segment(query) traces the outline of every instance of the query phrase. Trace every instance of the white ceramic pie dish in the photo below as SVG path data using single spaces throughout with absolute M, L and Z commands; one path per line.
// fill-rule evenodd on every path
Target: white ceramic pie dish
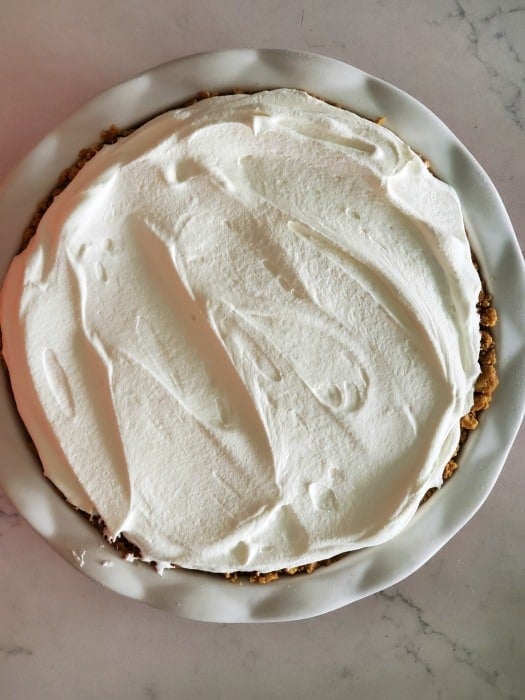
M 500 318 L 497 331 L 500 385 L 491 407 L 470 439 L 461 457 L 461 468 L 448 484 L 420 509 L 407 528 L 393 540 L 373 548 L 356 552 L 307 576 L 284 577 L 270 585 L 234 585 L 220 577 L 181 570 L 166 571 L 162 577 L 145 564 L 123 561 L 87 522 L 75 513 L 42 476 L 40 468 L 29 448 L 5 380 L 0 392 L 0 483 L 28 522 L 68 561 L 94 579 L 120 593 L 193 619 L 226 622 L 249 622 L 300 619 L 328 612 L 393 584 L 419 568 L 467 522 L 486 499 L 498 476 L 523 417 L 525 390 L 525 274 L 522 256 L 504 207 L 492 183 L 473 157 L 436 116 L 407 94 L 348 65 L 317 55 L 273 50 L 236 50 L 191 56 L 165 64 L 108 91 L 91 101 L 41 142 L 3 184 L 0 194 L 0 271 L 2 279 L 20 244 L 21 235 L 40 199 L 51 189 L 59 173 L 74 161 L 79 149 L 98 140 L 99 132 L 113 123 L 124 128 L 191 97 L 199 90 L 226 91 L 235 87 L 253 90 L 275 87 L 294 87 L 306 90 L 371 118 L 386 116 L 388 126 L 430 161 L 435 173 L 455 188 L 460 197 L 471 242 L 495 299 Z

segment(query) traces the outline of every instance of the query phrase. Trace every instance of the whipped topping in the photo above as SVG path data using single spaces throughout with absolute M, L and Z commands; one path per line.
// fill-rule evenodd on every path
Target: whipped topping
M 13 261 L 0 297 L 4 350 L 18 409 L 35 443 L 47 475 L 74 506 L 103 518 L 110 539 L 122 533 L 140 548 L 144 559 L 208 571 L 269 570 L 295 566 L 388 540 L 408 524 L 427 488 L 440 485 L 443 467 L 458 446 L 460 417 L 470 410 L 478 368 L 479 322 L 475 307 L 480 289 L 455 192 L 429 172 L 419 157 L 388 129 L 292 89 L 213 98 L 161 115 L 96 155 L 48 209 L 27 249 Z

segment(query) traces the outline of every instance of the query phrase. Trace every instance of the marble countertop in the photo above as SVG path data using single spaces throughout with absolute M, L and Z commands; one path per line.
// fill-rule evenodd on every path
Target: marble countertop
M 335 612 L 307 621 L 264 625 L 218 625 L 186 621 L 119 596 L 99 586 L 66 564 L 22 519 L 0 491 L 0 696 L 5 700 L 25 698 L 125 698 L 134 699 L 270 697 L 309 698 L 523 698 L 525 690 L 525 562 L 524 469 L 525 434 L 522 429 L 494 491 L 474 519 L 426 565 L 401 584 Z M 98 0 L 36 3 L 31 0 L 3 0 L 0 25 L 2 106 L 0 110 L 0 179 L 49 130 L 99 91 L 160 63 L 193 52 L 233 47 L 292 48 L 312 51 L 345 60 L 412 93 L 445 121 L 484 166 L 502 196 L 522 244 L 525 239 L 525 199 L 522 194 L 525 157 L 525 4 L 519 0 L 421 0 L 325 0 L 252 1 L 232 0 Z

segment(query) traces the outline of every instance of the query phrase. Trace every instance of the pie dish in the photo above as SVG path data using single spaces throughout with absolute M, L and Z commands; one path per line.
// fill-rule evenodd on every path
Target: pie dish
M 519 382 L 505 382 L 509 357 L 519 356 L 523 333 L 512 334 L 507 321 L 516 311 L 497 304 L 502 320 L 498 340 L 501 384 L 494 405 L 463 454 L 461 468 L 451 484 L 422 508 L 404 531 L 388 543 L 355 553 L 308 577 L 299 577 L 258 590 L 183 570 L 169 571 L 162 578 L 146 567 L 121 561 L 57 496 L 28 457 L 22 434 L 19 445 L 11 444 L 10 456 L 24 463 L 16 473 L 3 458 L 1 475 L 6 489 L 27 519 L 68 559 L 78 564 L 85 572 L 118 591 L 199 619 L 241 621 L 306 617 L 330 610 L 391 584 L 422 564 L 472 515 L 488 493 L 499 471 L 521 418 L 522 404 L 515 400 L 510 404 L 517 412 L 507 410 L 512 392 L 523 393 Z M 472 158 L 437 119 L 411 98 L 349 66 L 321 57 L 272 51 L 236 51 L 190 57 L 160 67 L 97 98 L 42 142 L 7 182 L 2 196 L 0 216 L 14 248 L 1 251 L 6 264 L 16 249 L 17 237 L 34 206 L 81 147 L 95 140 L 99 130 L 113 122 L 126 127 L 187 99 L 202 88 L 220 92 L 236 87 L 252 91 L 268 87 L 299 87 L 373 119 L 385 115 L 392 130 L 430 160 L 434 172 L 458 191 L 472 246 L 495 296 L 504 303 L 523 298 L 519 286 L 523 287 L 522 264 L 508 219 L 490 182 Z M 517 274 L 508 277 L 516 289 L 506 286 L 498 293 L 500 258 L 507 274 L 512 264 Z M 8 415 L 2 426 L 9 431 L 17 430 L 11 407 L 5 402 Z M 491 424 L 505 416 L 497 440 L 489 439 Z M 23 192 L 23 206 L 14 206 Z M 139 108 L 134 101 L 142 93 Z M 494 238 L 504 246 L 496 248 Z M 496 229 L 498 237 L 489 235 Z

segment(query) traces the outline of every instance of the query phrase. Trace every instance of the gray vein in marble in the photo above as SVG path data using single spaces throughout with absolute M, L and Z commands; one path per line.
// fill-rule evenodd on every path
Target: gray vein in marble
M 345 680 L 349 678 L 352 678 L 352 671 L 347 666 L 343 666 L 339 672 L 339 677 L 343 680 Z
M 33 651 L 27 648 L 23 647 L 19 645 L 14 645 L 12 646 L 0 646 L 0 655 L 4 656 L 9 658 L 19 656 L 33 656 Z
M 460 0 L 455 0 L 456 12 L 449 13 L 448 19 L 464 21 L 468 28 L 467 36 L 471 52 L 475 59 L 481 63 L 491 78 L 490 89 L 501 99 L 503 107 L 514 123 L 521 131 L 525 130 L 524 103 L 524 94 L 520 83 L 525 84 L 525 73 L 521 68 L 524 64 L 524 60 L 514 45 L 505 28 L 502 24 L 508 17 L 515 15 L 514 22 L 521 20 L 524 25 L 523 29 L 525 33 L 525 6 L 517 6 L 505 9 L 499 6 L 493 11 L 479 18 L 472 15 L 465 7 Z M 486 45 L 491 38 L 502 44 L 504 49 L 497 64 L 485 56 Z M 502 63 L 505 59 L 509 59 L 520 67 L 520 76 L 515 81 L 504 74 Z
M 21 520 L 21 516 L 4 494 L 0 490 L 0 537 L 2 534 L 1 529 L 6 526 L 11 527 L 17 525 Z
M 510 15 L 516 13 L 520 13 L 525 12 L 525 6 L 518 6 L 513 8 L 505 9 L 505 10 L 499 5 L 494 11 L 483 17 L 481 17 L 481 21 L 485 23 L 492 21 L 495 18 L 504 15 Z
M 12 512 L 8 510 L 4 510 L 1 506 L 0 509 L 0 518 L 9 518 L 14 519 L 19 517 L 19 513 L 17 512 Z
M 438 639 L 445 644 L 455 661 L 468 667 L 472 673 L 499 695 L 507 700 L 519 700 L 515 695 L 505 695 L 498 686 L 499 673 L 497 669 L 490 671 L 482 667 L 467 647 L 458 643 L 444 632 L 435 628 L 425 619 L 424 610 L 397 589 L 391 592 L 383 591 L 377 594 L 386 601 L 388 608 L 392 605 L 399 604 L 413 615 L 418 626 L 418 631 L 424 635 Z M 422 657 L 419 652 L 419 646 L 406 643 L 404 647 L 406 654 L 414 659 L 426 672 L 431 677 L 435 676 L 433 669 Z M 384 614 L 383 619 L 394 623 L 393 619 L 388 614 Z
M 159 696 L 159 695 L 156 689 L 150 685 L 149 685 L 145 687 L 145 698 L 147 698 L 147 700 L 158 700 Z

